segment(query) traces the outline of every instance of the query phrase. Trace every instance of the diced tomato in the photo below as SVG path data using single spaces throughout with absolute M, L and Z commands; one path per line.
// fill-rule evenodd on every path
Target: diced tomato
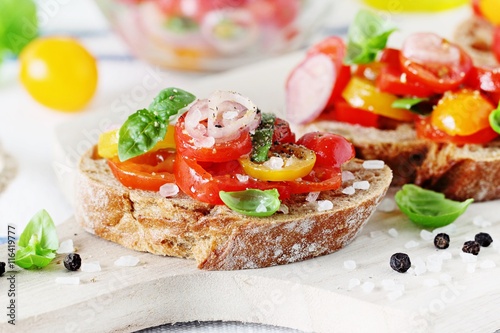
M 297 141 L 297 144 L 302 145 L 312 150 L 316 153 L 316 166 L 327 167 L 339 167 L 346 162 L 354 158 L 355 154 L 354 146 L 348 140 L 341 136 L 332 133 L 316 132 L 312 132 L 304 135 Z
M 421 83 L 407 76 L 402 70 L 400 62 L 400 51 L 396 49 L 387 48 L 381 52 L 380 62 L 385 65 L 381 67 L 376 83 L 377 87 L 382 91 L 397 95 L 420 97 L 428 97 L 434 94 L 433 90 Z
M 274 130 L 272 140 L 273 144 L 282 143 L 295 143 L 296 137 L 295 139 L 295 134 L 291 131 L 290 126 L 288 122 L 278 117 L 277 116 L 274 125 Z
M 333 36 L 327 38 L 311 47 L 308 52 L 308 55 L 320 53 L 324 54 L 330 57 L 336 70 L 336 79 L 329 101 L 327 105 L 332 105 L 340 96 L 343 90 L 350 80 L 351 74 L 350 66 L 344 65 L 343 60 L 346 53 L 346 46 L 344 42 L 340 37 Z
M 417 135 L 419 138 L 433 140 L 431 141 L 442 143 L 453 143 L 458 145 L 471 144 L 482 144 L 487 143 L 493 140 L 499 136 L 494 130 L 490 127 L 485 128 L 473 134 L 465 136 L 454 135 L 450 135 L 439 129 L 431 124 L 430 117 L 420 117 L 415 123 Z
M 165 149 L 144 154 L 133 158 L 123 162 L 119 161 L 118 157 L 108 159 L 108 164 L 113 174 L 124 186 L 143 190 L 154 191 L 158 191 L 161 186 L 167 183 L 175 183 L 175 178 L 173 172 L 173 168 L 175 156 L 175 150 Z
M 431 33 L 416 33 L 411 35 L 404 41 L 400 56 L 400 62 L 403 71 L 408 77 L 429 87 L 437 93 L 441 93 L 450 90 L 456 89 L 463 81 L 473 66 L 471 57 L 458 46 L 435 34 Z
M 494 27 L 493 40 L 492 46 L 492 50 L 498 62 L 500 62 L 500 25 L 498 25 Z
M 185 114 L 178 119 L 175 129 L 175 139 L 177 151 L 183 156 L 195 159 L 199 161 L 216 162 L 222 162 L 235 160 L 244 155 L 250 153 L 252 146 L 250 135 L 248 131 L 242 131 L 238 137 L 229 141 L 221 143 L 215 143 L 213 147 L 199 147 L 195 145 L 193 139 L 185 130 Z

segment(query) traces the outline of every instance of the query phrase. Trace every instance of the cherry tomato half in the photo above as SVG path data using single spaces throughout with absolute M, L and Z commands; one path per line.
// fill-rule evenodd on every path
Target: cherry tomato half
M 176 181 L 173 173 L 174 169 L 174 162 L 176 154 L 174 150 L 165 149 L 144 154 L 133 158 L 123 162 L 119 161 L 118 157 L 108 159 L 108 164 L 113 174 L 124 186 L 137 189 L 152 191 L 158 191 L 161 186 L 167 183 L 175 183 Z
M 458 145 L 471 144 L 482 144 L 487 143 L 493 140 L 499 136 L 491 127 L 485 128 L 471 135 L 464 136 L 454 135 L 450 135 L 432 125 L 430 117 L 420 117 L 415 123 L 416 131 L 419 138 L 432 140 L 432 141 L 440 143 L 453 143 Z
M 96 90 L 98 77 L 96 62 L 93 56 L 76 40 L 68 37 L 46 37 L 37 39 L 27 45 L 20 54 L 20 79 L 25 88 L 35 100 L 44 105 L 51 108 L 64 111 L 75 111 L 81 109 L 90 101 Z
M 458 46 L 435 34 L 431 33 L 414 33 L 407 38 L 403 44 L 400 56 L 401 67 L 408 77 L 429 87 L 437 93 L 441 93 L 446 91 L 455 89 L 462 83 L 472 67 L 472 58 Z
M 312 132 L 304 135 L 297 141 L 297 144 L 305 146 L 315 152 L 316 156 L 316 166 L 327 167 L 339 167 L 344 163 L 354 158 L 355 154 L 354 146 L 349 141 L 343 137 L 332 133 L 318 132 Z
M 248 131 L 241 132 L 239 137 L 230 141 L 221 143 L 215 143 L 213 147 L 208 148 L 195 146 L 193 139 L 185 130 L 185 114 L 178 119 L 175 129 L 175 141 L 177 149 L 180 155 L 200 161 L 213 162 L 222 162 L 235 160 L 251 152 L 252 146 L 251 138 Z
M 475 90 L 480 90 L 485 92 L 496 93 L 500 93 L 500 68 L 492 68 L 478 67 L 474 67 L 469 74 L 466 79 L 465 84 L 469 87 Z

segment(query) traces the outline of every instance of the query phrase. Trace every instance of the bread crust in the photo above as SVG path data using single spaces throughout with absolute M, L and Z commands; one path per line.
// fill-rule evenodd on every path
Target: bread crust
M 77 178 L 75 215 L 78 222 L 88 231 L 100 237 L 135 250 L 170 256 L 195 259 L 199 268 L 207 270 L 229 270 L 265 267 L 290 263 L 334 252 L 350 243 L 368 220 L 390 185 L 393 173 L 387 166 L 379 170 L 364 170 L 359 159 L 348 163 L 345 169 L 352 171 L 357 180 L 368 180 L 371 185 L 369 190 L 359 190 L 352 196 L 342 194 L 341 190 L 321 192 L 318 200 L 331 200 L 335 207 L 331 210 L 318 212 L 316 204 L 305 201 L 306 195 L 297 195 L 283 203 L 289 208 L 289 214 L 277 213 L 271 217 L 263 218 L 243 216 L 222 205 L 214 206 L 195 201 L 182 193 L 173 198 L 165 198 L 156 193 L 126 188 L 114 178 L 103 159 L 93 159 L 89 151 L 81 159 Z M 349 186 L 353 181 L 343 183 L 344 187 Z
M 418 139 L 414 128 L 408 124 L 403 124 L 392 130 L 382 130 L 344 123 L 329 121 L 318 121 L 295 130 L 299 133 L 303 133 L 317 130 L 335 133 L 342 135 L 352 142 L 355 147 L 358 159 L 377 159 L 384 160 L 393 171 L 394 175 L 392 186 L 398 186 L 407 183 L 413 183 L 426 188 L 444 193 L 449 198 L 462 201 L 472 197 L 476 201 L 486 201 L 500 198 L 500 179 L 498 175 L 500 171 L 500 140 L 495 140 L 485 145 L 471 144 L 460 146 L 449 143 L 438 143 L 428 140 Z

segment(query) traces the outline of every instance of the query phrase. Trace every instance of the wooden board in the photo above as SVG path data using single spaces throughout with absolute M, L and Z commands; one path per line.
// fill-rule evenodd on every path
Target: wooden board
M 354 242 L 344 249 L 333 254 L 299 263 L 262 269 L 224 272 L 207 272 L 196 269 L 193 261 L 134 252 L 86 233 L 72 219 L 58 227 L 60 241 L 71 238 L 85 262 L 98 261 L 103 269 L 96 273 L 66 271 L 61 262 L 63 255 L 45 269 L 38 271 L 21 270 L 15 273 L 16 305 L 16 326 L 9 325 L 5 314 L 0 315 L 0 332 L 129 332 L 166 323 L 197 320 L 204 321 L 215 320 L 253 322 L 280 326 L 316 332 L 493 332 L 500 327 L 500 290 L 498 283 L 500 276 L 500 248 L 494 244 L 500 243 L 500 201 L 474 204 L 454 223 L 455 231 L 451 233 L 450 259 L 444 261 L 440 272 L 427 272 L 415 276 L 415 271 L 401 274 L 389 268 L 389 257 L 396 252 L 407 252 L 415 264 L 419 259 L 426 260 L 430 255 L 443 253 L 435 249 L 431 241 L 420 238 L 420 229 L 409 222 L 398 212 L 387 213 L 377 212 Z M 480 231 L 488 231 L 495 240 L 491 247 L 482 248 L 475 264 L 475 272 L 471 274 L 472 265 L 464 262 L 460 255 L 460 248 L 464 241 Z M 134 267 L 119 267 L 114 265 L 114 261 L 125 254 L 140 258 L 140 263 Z M 5 292 L 8 282 L 5 276 L 0 279 L 0 306 L 5 313 L 9 300 Z M 78 276 L 82 282 L 78 285 L 56 285 L 55 278 L 61 276 Z M 391 299 L 395 292 L 387 289 L 388 280 L 392 280 L 398 285 L 404 285 L 404 293 L 398 299 Z M 479 214 L 492 223 L 490 227 L 481 228 L 471 222 Z M 357 269 L 349 271 L 344 265 L 345 260 L 355 260 Z M 420 244 L 414 248 L 405 249 L 405 244 L 413 239 Z M 359 279 L 362 285 L 348 289 L 351 279 Z M 0 260 L 5 261 L 7 250 L 5 245 L 0 248 Z M 396 238 L 388 233 L 389 228 L 395 228 L 399 234 Z M 481 268 L 484 264 L 494 262 L 497 267 Z M 367 293 L 371 282 L 375 288 Z M 434 286 L 428 286 L 432 282 L 439 282 Z

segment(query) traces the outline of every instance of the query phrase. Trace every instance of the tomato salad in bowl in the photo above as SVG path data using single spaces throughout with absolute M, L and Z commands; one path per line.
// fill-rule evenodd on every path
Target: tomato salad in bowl
M 271 114 L 261 112 L 251 100 L 235 92 L 217 91 L 207 98 L 196 100 L 195 96 L 181 89 L 169 88 L 160 92 L 150 106 L 131 115 L 120 128 L 101 134 L 97 148 L 97 157 L 106 159 L 113 174 L 125 187 L 158 192 L 167 197 L 176 195 L 180 190 L 195 200 L 215 205 L 225 204 L 238 211 L 240 205 L 248 206 L 248 200 L 257 202 L 255 209 L 245 210 L 246 215 L 259 216 L 269 216 L 278 210 L 281 202 L 294 194 L 316 192 L 338 189 L 342 182 L 341 165 L 354 157 L 354 147 L 342 136 L 329 133 L 311 132 L 297 139 L 286 121 Z M 244 200 L 230 200 L 235 196 Z
M 434 33 L 415 33 L 407 37 L 399 49 L 386 47 L 387 39 L 397 29 L 388 22 L 368 11 L 360 11 L 349 30 L 347 42 L 336 36 L 327 38 L 310 48 L 304 60 L 294 68 L 289 76 L 286 87 L 287 98 L 286 119 L 293 123 L 305 124 L 318 120 L 329 120 L 382 129 L 393 129 L 402 124 L 413 124 L 418 138 L 440 143 L 469 144 L 485 144 L 498 138 L 500 131 L 500 73 L 498 69 L 476 66 L 469 55 L 461 47 Z

